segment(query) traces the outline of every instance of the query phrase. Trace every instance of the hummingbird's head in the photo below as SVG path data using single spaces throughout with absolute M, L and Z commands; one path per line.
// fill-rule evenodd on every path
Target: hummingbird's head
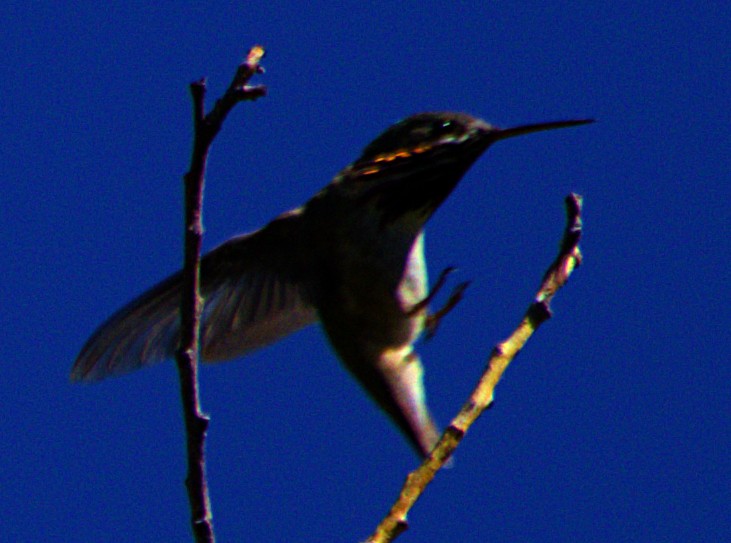
M 366 147 L 356 163 L 369 162 L 379 163 L 401 157 L 406 158 L 406 154 L 411 155 L 430 153 L 442 146 L 451 146 L 452 151 L 456 151 L 460 145 L 464 149 L 470 142 L 475 143 L 480 140 L 482 135 L 488 133 L 492 127 L 482 120 L 465 114 L 446 112 L 420 113 L 407 118 L 393 125 L 380 135 Z
M 593 122 L 589 120 L 575 120 L 526 125 L 505 129 L 493 126 L 482 120 L 463 113 L 445 112 L 432 112 L 413 115 L 391 126 L 366 147 L 360 157 L 336 178 L 339 182 L 346 183 L 366 202 L 372 201 L 383 214 L 382 222 L 391 222 L 413 212 L 424 223 L 448 196 L 469 168 L 490 145 L 499 140 L 538 131 L 572 126 Z

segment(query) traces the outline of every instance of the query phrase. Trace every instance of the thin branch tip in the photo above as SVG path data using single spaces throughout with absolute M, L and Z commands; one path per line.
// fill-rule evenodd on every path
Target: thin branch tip
M 257 44 L 252 46 L 247 55 L 246 62 L 247 63 L 253 66 L 258 65 L 266 53 L 264 46 Z

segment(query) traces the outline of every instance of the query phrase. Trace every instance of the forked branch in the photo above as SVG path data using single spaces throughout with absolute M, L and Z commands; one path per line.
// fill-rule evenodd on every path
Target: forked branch
M 205 467 L 205 439 L 209 420 L 200 408 L 197 374 L 202 304 L 200 293 L 200 264 L 203 232 L 202 219 L 202 199 L 207 159 L 210 147 L 228 114 L 237 103 L 246 100 L 253 100 L 266 94 L 266 88 L 262 86 L 247 86 L 249 79 L 255 74 L 263 71 L 259 64 L 264 54 L 262 46 L 254 46 L 243 63 L 239 67 L 228 90 L 216 103 L 210 113 L 205 114 L 206 80 L 202 79 L 190 85 L 193 103 L 195 133 L 190 168 L 184 177 L 185 195 L 184 265 L 182 283 L 181 308 L 181 339 L 176 358 L 179 375 L 187 439 L 188 473 L 186 483 L 191 511 L 191 522 L 195 540 L 199 543 L 215 541 Z

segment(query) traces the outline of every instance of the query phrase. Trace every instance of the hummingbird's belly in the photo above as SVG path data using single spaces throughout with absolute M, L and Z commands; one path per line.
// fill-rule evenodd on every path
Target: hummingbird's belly
M 412 311 L 427 295 L 427 280 L 423 254 L 423 235 L 418 235 L 406 255 L 395 262 L 372 258 L 372 254 L 364 255 L 353 251 L 347 257 L 349 273 L 330 276 L 322 291 L 325 295 L 321 298 L 319 310 L 321 320 L 332 340 L 333 335 L 344 341 L 355 341 L 378 350 L 401 347 L 412 344 L 423 330 L 427 308 Z

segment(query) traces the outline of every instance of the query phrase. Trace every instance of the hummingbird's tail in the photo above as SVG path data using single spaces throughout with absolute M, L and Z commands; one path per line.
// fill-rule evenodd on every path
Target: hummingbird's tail
M 441 434 L 427 407 L 423 378 L 423 367 L 419 357 L 413 350 L 412 345 L 404 347 L 384 350 L 379 355 L 371 356 L 364 353 L 365 357 L 341 356 L 347 368 L 357 379 L 366 391 L 388 415 L 422 457 L 427 456 L 439 440 Z
M 441 433 L 428 410 L 423 379 L 424 370 L 419 356 L 409 346 L 406 355 L 402 350 L 386 351 L 381 355 L 377 371 L 385 382 L 386 386 L 382 388 L 382 398 L 376 398 L 380 405 L 392 418 L 422 456 L 427 456 L 435 446 L 440 437 Z

